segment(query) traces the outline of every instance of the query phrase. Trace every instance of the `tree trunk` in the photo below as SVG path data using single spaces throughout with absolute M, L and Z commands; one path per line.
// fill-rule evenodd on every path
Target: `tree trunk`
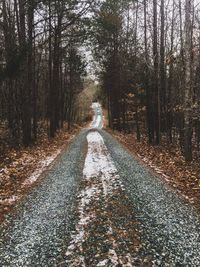
M 160 44 L 160 87 L 161 103 L 162 111 L 161 109 L 162 121 L 164 124 L 162 128 L 164 128 L 165 131 L 166 129 L 166 89 L 166 79 L 165 60 L 165 9 L 164 11 L 165 7 L 164 0 L 161 0 L 160 12 L 161 14 L 161 25 Z
M 153 126 L 152 115 L 153 110 L 152 109 L 151 98 L 152 100 L 152 94 L 149 82 L 149 66 L 148 68 L 149 60 L 148 46 L 147 37 L 147 2 L 148 1 L 144 0 L 144 34 L 145 52 L 145 80 L 144 80 L 146 95 L 146 116 L 148 132 L 148 140 L 151 145 L 153 143 L 153 139 L 154 133 L 153 135 L 154 130 Z
M 192 12 L 191 7 L 191 0 L 186 0 L 185 3 L 186 12 L 185 21 L 185 87 L 184 108 L 184 153 L 186 161 L 192 161 L 192 124 L 191 113 L 192 99 L 191 68 L 191 48 L 192 50 L 191 37 L 192 30 L 191 28 L 192 24 L 191 19 Z
M 171 31 L 171 35 L 170 39 L 171 43 L 169 59 L 170 60 L 169 65 L 169 74 L 167 92 L 167 124 L 168 142 L 171 143 L 172 143 L 173 139 L 172 133 L 173 117 L 172 110 L 173 106 L 172 99 L 172 91 L 174 68 L 174 61 L 173 63 L 174 57 L 173 53 L 174 43 L 174 28 L 175 6 L 175 0 L 173 0 L 172 20 Z
M 158 66 L 159 68 L 158 59 L 158 40 L 157 31 L 158 33 L 157 24 L 157 0 L 154 0 L 153 3 L 153 49 L 154 67 L 154 83 L 153 81 L 154 97 L 155 108 L 154 115 L 154 126 L 156 137 L 156 141 L 155 139 L 156 145 L 159 145 L 160 141 L 160 90 L 158 84 Z
M 28 42 L 27 42 L 26 38 L 26 18 L 25 14 L 26 6 L 25 8 L 26 2 L 25 0 L 19 0 L 19 9 L 20 31 L 19 35 L 20 41 L 20 52 L 23 56 L 23 60 L 21 66 L 21 76 L 20 78 L 22 98 L 22 122 L 23 142 L 25 146 L 26 146 L 30 145 L 32 141 L 31 128 L 31 100 L 30 102 L 31 96 L 31 84 L 29 84 L 29 80 L 31 80 L 32 55 L 32 24 L 33 16 L 30 12 L 29 8 L 31 7 L 29 6 L 28 7 Z M 28 6 L 31 3 L 29 2 L 28 2 Z

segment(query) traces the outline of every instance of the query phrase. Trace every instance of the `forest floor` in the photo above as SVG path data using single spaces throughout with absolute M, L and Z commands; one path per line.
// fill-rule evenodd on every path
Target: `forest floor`
M 130 151 L 133 155 L 138 157 L 140 161 L 151 169 L 155 173 L 162 177 L 167 184 L 174 189 L 179 193 L 188 201 L 194 205 L 200 213 L 200 166 L 198 161 L 194 161 L 190 163 L 185 162 L 179 148 L 175 146 L 170 146 L 164 143 L 159 146 L 153 146 L 148 144 L 147 140 L 143 136 L 141 142 L 137 141 L 136 135 L 132 134 L 124 134 L 117 131 L 113 131 L 107 129 L 114 137 Z
M 70 133 L 66 130 L 67 124 L 63 129 L 59 131 L 54 139 L 49 139 L 46 130 L 42 129 L 38 139 L 37 143 L 30 147 L 26 147 L 20 146 L 15 148 L 10 144 L 4 140 L 4 150 L 1 155 L 0 162 L 0 223 L 16 204 L 31 189 L 38 181 L 42 174 L 54 161 L 61 152 L 72 142 L 74 138 L 80 131 L 81 127 L 76 125 Z

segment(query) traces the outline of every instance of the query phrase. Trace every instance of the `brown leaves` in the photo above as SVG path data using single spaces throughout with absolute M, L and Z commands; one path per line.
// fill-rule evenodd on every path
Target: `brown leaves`
M 142 142 L 138 142 L 136 138 L 133 134 L 125 135 L 115 131 L 110 133 L 112 134 L 135 155 L 136 155 L 155 172 L 162 176 L 165 181 L 171 186 L 177 190 L 184 198 L 195 204 L 199 211 L 200 209 L 200 167 L 198 161 L 195 161 L 191 163 L 186 163 L 178 147 L 173 147 L 164 142 L 162 146 L 150 146 L 144 136 Z
M 4 214 L 8 212 L 11 207 L 15 205 L 18 200 L 26 193 L 27 190 L 28 189 L 22 186 L 25 180 L 34 172 L 40 167 L 40 163 L 47 158 L 55 153 L 59 149 L 61 149 L 69 143 L 74 136 L 75 133 L 81 129 L 75 129 L 70 135 L 67 131 L 65 127 L 62 131 L 58 132 L 57 136 L 53 139 L 50 140 L 47 135 L 43 133 L 39 138 L 38 142 L 33 147 L 28 148 L 21 147 L 17 149 L 10 148 L 8 145 L 4 157 L 0 162 L 0 222 Z

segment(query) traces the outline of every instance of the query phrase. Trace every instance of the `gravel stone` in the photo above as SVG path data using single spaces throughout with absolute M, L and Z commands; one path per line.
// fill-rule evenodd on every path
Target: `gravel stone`
M 144 166 L 140 163 L 108 133 L 102 130 L 100 132 L 104 138 L 104 141 L 114 161 L 120 176 L 128 194 L 133 203 L 135 211 L 136 217 L 141 222 L 140 227 L 141 241 L 143 246 L 139 254 L 153 257 L 153 266 L 169 266 L 200 267 L 200 222 L 199 217 L 193 208 L 173 190 L 156 175 L 152 174 L 149 169 Z
M 86 136 L 87 132 L 85 129 L 56 161 L 51 169 L 46 174 L 41 183 L 32 190 L 31 194 L 24 199 L 16 208 L 15 213 L 7 217 L 7 226 L 0 227 L 0 266 L 19 267 L 27 267 L 42 266 L 49 267 L 58 266 L 62 259 L 62 253 L 64 253 L 67 242 L 70 236 L 69 232 L 73 225 L 73 205 L 80 180 L 82 176 L 82 172 L 86 149 Z

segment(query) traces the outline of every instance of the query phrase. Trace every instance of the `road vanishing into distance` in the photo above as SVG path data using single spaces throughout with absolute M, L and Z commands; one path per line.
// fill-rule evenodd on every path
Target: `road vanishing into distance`
M 103 116 L 101 106 L 97 103 L 93 103 L 94 119 L 89 129 L 85 129 L 78 135 L 74 141 L 57 159 L 50 170 L 46 173 L 40 183 L 18 204 L 14 213 L 10 214 L 0 229 L 0 266 L 21 267 L 85 266 L 89 267 L 102 266 L 164 266 L 174 267 L 179 266 L 200 267 L 200 219 L 191 206 L 182 199 L 159 178 L 137 160 L 109 134 L 103 130 Z

